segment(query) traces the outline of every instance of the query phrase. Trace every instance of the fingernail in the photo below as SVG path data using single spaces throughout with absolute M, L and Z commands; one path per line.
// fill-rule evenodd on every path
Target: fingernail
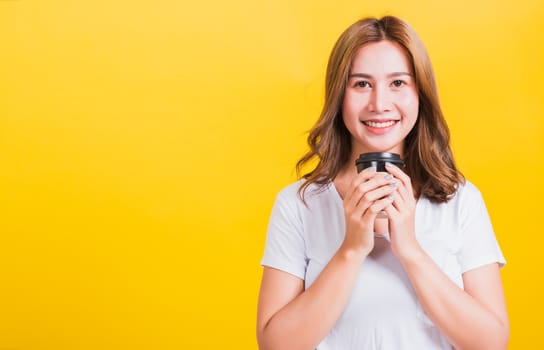
M 393 188 L 396 188 L 398 186 L 397 182 L 394 182 L 389 185 Z
M 393 164 L 389 162 L 385 162 L 385 166 L 388 167 L 393 167 Z
M 372 166 L 368 168 L 368 171 L 371 172 L 376 172 L 377 169 L 376 166 Z
M 390 174 L 387 174 L 384 178 L 386 180 L 390 180 L 394 177 Z

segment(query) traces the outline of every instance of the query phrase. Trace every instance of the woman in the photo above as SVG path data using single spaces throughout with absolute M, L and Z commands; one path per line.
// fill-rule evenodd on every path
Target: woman
M 310 150 L 297 164 L 298 171 L 311 160 L 317 158 L 317 165 L 313 171 L 279 193 L 271 215 L 263 261 L 264 269 L 258 306 L 257 337 L 261 349 L 452 349 L 506 349 L 509 336 L 509 326 L 499 269 L 505 262 L 494 235 L 486 208 L 479 191 L 461 175 L 455 166 L 449 144 L 449 132 L 439 105 L 433 71 L 424 46 L 414 31 L 400 19 L 390 16 L 379 19 L 367 18 L 354 23 L 339 38 L 331 54 L 327 68 L 325 104 L 320 118 L 311 131 L 308 140 Z M 391 164 L 386 167 L 387 173 L 378 172 L 372 167 L 357 173 L 354 160 L 366 152 L 390 152 L 400 154 L 406 166 L 402 169 Z M 387 214 L 384 218 L 377 214 L 383 211 Z

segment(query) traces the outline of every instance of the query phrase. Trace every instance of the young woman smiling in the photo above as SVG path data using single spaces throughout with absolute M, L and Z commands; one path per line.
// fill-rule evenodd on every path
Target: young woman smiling
M 261 349 L 419 349 L 506 349 L 509 336 L 509 326 L 499 269 L 506 262 L 496 240 L 482 196 L 474 185 L 465 180 L 454 164 L 447 125 L 440 108 L 432 67 L 423 44 L 415 32 L 403 20 L 389 16 L 380 19 L 368 18 L 355 22 L 341 35 L 332 51 L 327 68 L 325 103 L 320 117 L 308 136 L 309 151 L 297 164 L 298 171 L 311 160 L 317 158 L 315 169 L 279 193 L 271 214 L 262 264 L 264 268 L 258 307 L 257 338 Z M 371 167 L 357 173 L 355 161 L 361 153 L 388 152 L 400 154 L 406 166 L 401 168 L 388 164 L 386 174 Z M 384 218 L 377 215 L 383 211 L 388 215 Z

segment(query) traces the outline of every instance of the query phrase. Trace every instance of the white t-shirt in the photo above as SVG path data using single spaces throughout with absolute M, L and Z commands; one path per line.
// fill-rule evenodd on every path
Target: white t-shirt
M 426 315 L 400 262 L 393 254 L 387 237 L 376 238 L 374 249 L 362 265 L 350 298 L 343 312 L 330 332 L 318 346 L 317 350 L 379 349 L 384 350 L 414 349 L 423 350 L 453 348 Z M 304 280 L 305 289 L 312 284 L 341 245 L 345 231 L 345 223 L 342 200 L 332 183 L 320 188 L 312 184 L 306 192 L 307 208 L 296 193 L 304 180 L 300 180 L 282 190 L 276 198 L 269 223 L 264 254 L 261 264 L 290 273 Z M 415 228 L 418 242 L 450 279 L 463 288 L 462 272 L 498 261 L 501 267 L 506 262 L 496 240 L 482 196 L 476 187 L 467 181 L 447 203 L 435 204 L 424 198 L 418 200 L 416 206 Z

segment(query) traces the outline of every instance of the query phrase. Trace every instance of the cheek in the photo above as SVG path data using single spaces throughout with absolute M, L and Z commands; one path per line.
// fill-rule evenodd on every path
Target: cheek
M 416 93 L 409 93 L 405 95 L 404 95 L 401 101 L 401 103 L 405 116 L 411 118 L 416 118 L 418 114 L 419 110 L 419 99 Z
M 355 93 L 351 93 L 347 91 L 344 98 L 342 108 L 343 112 L 346 117 L 353 116 L 358 117 L 360 113 L 364 110 L 366 105 L 367 105 L 366 96 L 359 94 Z
M 358 118 L 358 112 L 357 103 L 356 99 L 355 99 L 348 94 L 347 93 L 343 101 L 342 108 L 342 116 L 345 124 L 350 124 L 354 118 Z
M 347 91 L 346 93 L 343 101 L 343 105 L 342 108 L 344 112 L 349 113 L 354 109 L 354 104 L 355 100 Z

